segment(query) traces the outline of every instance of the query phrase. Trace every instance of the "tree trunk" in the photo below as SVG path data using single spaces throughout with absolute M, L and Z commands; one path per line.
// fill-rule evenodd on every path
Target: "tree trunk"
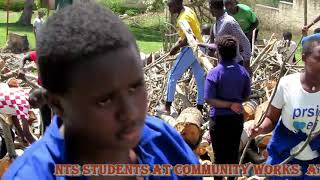
M 26 0 L 24 6 L 23 13 L 22 13 L 18 22 L 23 25 L 31 25 L 32 11 L 33 6 L 34 2 L 34 0 Z

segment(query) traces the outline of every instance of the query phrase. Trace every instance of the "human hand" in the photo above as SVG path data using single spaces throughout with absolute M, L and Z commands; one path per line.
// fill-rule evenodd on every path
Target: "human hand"
M 235 112 L 239 114 L 242 112 L 242 104 L 238 103 L 232 103 L 230 109 Z
M 303 36 L 307 36 L 308 34 L 308 27 L 306 26 L 305 25 L 302 29 L 302 34 Z
M 25 73 L 23 71 L 19 71 L 17 75 L 17 78 L 24 80 L 26 80 Z
M 250 138 L 254 138 L 259 135 L 262 134 L 263 129 L 260 127 L 256 127 L 255 123 L 251 123 L 245 130 L 247 133 L 249 137 Z
M 179 48 L 175 47 L 173 47 L 170 51 L 169 55 L 174 56 L 172 55 L 176 55 L 179 50 Z

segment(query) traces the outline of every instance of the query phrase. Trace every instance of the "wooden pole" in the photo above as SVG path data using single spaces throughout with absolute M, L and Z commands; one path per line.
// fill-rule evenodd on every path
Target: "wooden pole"
M 304 25 L 307 26 L 308 25 L 307 22 L 307 14 L 308 16 L 307 9 L 307 0 L 304 0 Z
M 9 11 L 10 7 L 9 9 L 10 4 L 10 0 L 7 0 L 7 4 L 6 2 L 7 5 L 6 9 L 7 7 L 7 20 L 6 24 L 7 22 L 6 27 L 6 42 L 8 40 L 8 36 L 9 22 Z

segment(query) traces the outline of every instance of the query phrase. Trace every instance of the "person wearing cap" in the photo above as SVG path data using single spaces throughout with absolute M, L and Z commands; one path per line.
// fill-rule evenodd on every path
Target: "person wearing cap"
M 275 95 L 271 103 L 270 109 L 266 112 L 266 117 L 261 125 L 257 128 L 252 125 L 249 129 L 249 136 L 253 138 L 260 134 L 266 134 L 273 131 L 273 135 L 267 147 L 268 153 L 268 158 L 266 163 L 272 165 L 279 164 L 296 152 L 301 149 L 310 133 L 311 129 L 315 127 L 312 139 L 302 151 L 289 162 L 289 164 L 297 164 L 301 166 L 302 175 L 293 179 L 315 180 L 320 177 L 310 176 L 306 174 L 309 164 L 318 164 L 320 161 L 320 138 L 318 134 L 316 134 L 320 129 L 320 125 L 315 121 L 317 116 L 319 117 L 320 111 L 320 33 L 303 38 L 302 43 L 303 48 L 302 53 L 302 59 L 305 64 L 304 71 L 286 76 L 280 79 L 280 82 Z M 292 179 L 294 177 L 272 177 L 269 179 Z
M 238 22 L 241 27 L 241 28 L 251 43 L 252 43 L 253 33 L 256 28 L 255 35 L 255 39 L 253 40 L 256 40 L 258 33 L 258 29 L 259 21 L 256 15 L 250 7 L 244 4 L 238 3 L 238 1 L 236 0 L 223 0 L 224 4 L 225 7 L 229 15 L 230 15 Z

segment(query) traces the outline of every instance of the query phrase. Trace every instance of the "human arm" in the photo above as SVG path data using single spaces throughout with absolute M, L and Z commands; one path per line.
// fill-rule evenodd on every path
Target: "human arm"
M 30 54 L 29 52 L 22 60 L 21 64 L 20 69 L 24 68 L 25 65 L 28 60 L 30 63 L 31 59 Z
M 305 37 L 306 35 L 307 37 L 308 31 L 313 25 L 319 21 L 320 21 L 320 15 L 314 19 L 310 24 L 303 27 L 302 29 L 302 33 Z
M 188 42 L 186 37 L 182 38 L 184 39 L 179 39 L 170 51 L 169 55 L 173 55 L 177 54 L 177 53 L 180 49 L 181 48 L 189 44 L 188 43 Z
M 210 44 L 214 44 L 214 41 L 215 37 L 213 31 L 213 29 L 214 25 L 213 25 L 210 30 L 210 35 L 209 42 Z M 209 48 L 208 51 L 208 55 L 212 57 L 214 57 L 216 49 Z
M 269 109 L 266 113 L 266 114 L 265 118 L 263 122 L 259 127 L 255 127 L 254 123 L 253 126 L 249 127 L 249 137 L 255 137 L 258 135 L 262 134 L 266 134 L 272 131 L 277 123 L 280 117 L 281 117 L 282 109 L 283 108 L 285 104 L 284 97 L 284 89 L 281 81 L 281 79 L 276 92 Z

